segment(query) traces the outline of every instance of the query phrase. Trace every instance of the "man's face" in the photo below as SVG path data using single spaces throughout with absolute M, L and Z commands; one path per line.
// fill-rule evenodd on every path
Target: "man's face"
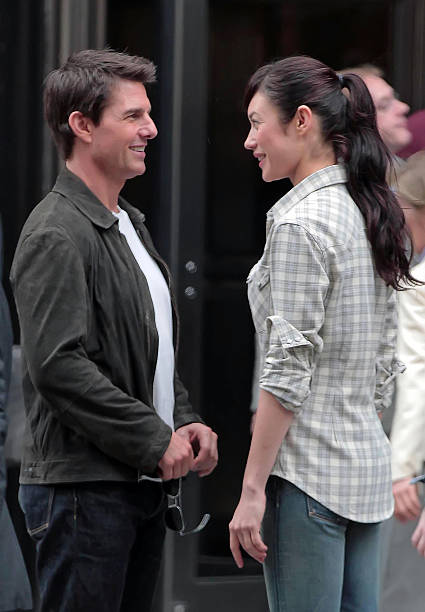
M 92 128 L 91 152 L 92 160 L 107 180 L 117 183 L 123 183 L 128 179 L 144 173 L 146 169 L 145 160 L 146 154 L 145 149 L 150 139 L 154 138 L 157 134 L 156 126 L 150 116 L 151 107 L 144 85 L 137 82 L 122 79 L 118 79 L 113 87 L 108 105 L 103 110 L 99 124 Z
M 412 136 L 408 128 L 407 121 L 407 114 L 409 111 L 409 106 L 397 99 L 393 90 L 385 80 L 377 76 L 371 75 L 363 78 L 365 83 L 368 88 L 376 108 L 377 120 L 377 125 L 382 139 L 392 153 L 396 153 L 408 144 L 411 140 Z

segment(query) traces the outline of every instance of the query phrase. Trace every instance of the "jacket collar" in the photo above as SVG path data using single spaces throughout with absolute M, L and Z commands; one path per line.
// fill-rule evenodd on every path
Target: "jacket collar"
M 338 184 L 343 184 L 347 182 L 347 175 L 345 166 L 340 164 L 325 167 L 312 174 L 307 177 L 293 188 L 286 194 L 271 208 L 267 214 L 267 224 L 270 225 L 280 217 L 285 215 L 301 200 L 305 198 L 314 192 L 325 187 Z
M 71 201 L 78 209 L 82 214 L 89 218 L 92 223 L 104 229 L 108 229 L 114 225 L 118 220 L 102 203 L 79 177 L 64 167 L 58 176 L 52 191 L 61 194 Z M 145 217 L 140 211 L 129 204 L 120 196 L 118 205 L 127 212 L 133 224 L 139 227 L 143 222 Z

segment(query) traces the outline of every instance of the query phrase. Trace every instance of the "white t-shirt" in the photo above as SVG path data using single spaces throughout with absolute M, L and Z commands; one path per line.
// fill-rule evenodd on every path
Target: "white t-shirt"
M 119 230 L 125 237 L 132 253 L 146 278 L 154 307 L 156 328 L 158 332 L 159 339 L 158 354 L 153 386 L 153 402 L 158 415 L 174 430 L 174 423 L 173 416 L 175 399 L 174 390 L 174 369 L 175 368 L 173 338 L 172 311 L 169 289 L 162 273 L 156 261 L 151 257 L 142 243 L 126 211 L 119 208 L 119 213 L 112 212 L 119 221 Z

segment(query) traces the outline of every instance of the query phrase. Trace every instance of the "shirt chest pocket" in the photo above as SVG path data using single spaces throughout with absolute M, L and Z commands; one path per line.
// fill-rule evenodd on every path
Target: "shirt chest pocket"
M 254 325 L 258 333 L 262 329 L 266 318 L 270 313 L 270 271 L 268 267 L 257 264 L 251 271 L 247 279 L 248 297 L 254 324 Z
M 248 285 L 254 284 L 260 290 L 264 288 L 270 281 L 270 272 L 268 267 L 259 263 L 257 263 L 251 270 L 249 273 L 246 281 Z

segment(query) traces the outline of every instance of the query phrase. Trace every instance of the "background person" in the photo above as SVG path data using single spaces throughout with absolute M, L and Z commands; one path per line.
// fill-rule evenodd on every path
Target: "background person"
M 8 305 L 1 281 L 3 265 L 2 234 L 2 225 L 0 216 L 0 612 L 12 612 L 32 609 L 31 592 L 26 569 L 9 512 L 6 500 L 6 488 L 7 480 L 6 476 L 5 445 L 7 430 L 7 424 L 6 407 L 10 382 L 12 347 L 12 331 Z
M 178 321 L 169 270 L 154 248 L 141 213 L 118 195 L 127 180 L 146 172 L 147 145 L 157 134 L 145 85 L 155 80 L 155 66 L 147 59 L 107 50 L 86 50 L 73 54 L 62 67 L 50 73 L 46 81 L 44 100 L 46 118 L 66 163 L 52 190 L 33 211 L 23 228 L 10 274 L 21 327 L 25 401 L 27 418 L 19 494 L 29 531 L 37 544 L 37 564 L 42 612 L 79 612 L 98 609 L 104 612 L 149 611 L 160 566 L 167 498 L 161 482 L 145 478 L 161 476 L 164 481 L 183 478 L 191 469 L 201 476 L 211 473 L 217 462 L 217 437 L 193 411 L 175 367 L 178 333 Z
M 268 213 L 265 252 L 248 276 L 248 296 L 262 351 L 262 361 L 258 410 L 239 503 L 230 525 L 230 546 L 238 567 L 243 565 L 240 547 L 264 565 L 270 611 L 336 612 L 342 609 L 377 611 L 379 588 L 379 543 L 381 522 L 391 516 L 393 508 L 389 444 L 377 415 L 391 401 L 392 381 L 400 366 L 395 357 L 395 289 L 411 277 L 404 247 L 407 236 L 403 215 L 384 178 L 390 155 L 378 135 L 373 102 L 362 80 L 356 75 L 340 76 L 316 59 L 295 56 L 261 67 L 251 78 L 245 95 L 251 127 L 245 146 L 257 160 L 265 182 L 289 177 L 294 186 Z
M 410 288 L 398 294 L 398 351 L 400 359 L 406 366 L 405 372 L 396 380 L 395 411 L 391 431 L 393 490 L 395 504 L 394 519 L 388 524 L 385 557 L 381 603 L 381 612 L 398 612 L 408 604 L 409 612 L 423 612 L 423 561 L 417 555 L 411 544 L 418 546 L 419 553 L 423 554 L 423 521 L 415 525 L 415 521 L 420 516 L 423 497 L 422 485 L 409 483 L 413 477 L 422 473 L 425 456 L 425 405 L 424 401 L 425 361 L 425 292 L 424 285 Z M 416 258 L 419 262 L 412 270 L 412 275 L 419 280 L 425 282 L 425 260 L 420 260 L 425 247 L 425 151 L 412 156 L 399 174 L 397 188 L 400 201 L 412 238 Z
M 378 130 L 381 137 L 387 147 L 394 156 L 403 148 L 407 146 L 412 140 L 412 135 L 409 129 L 407 115 L 410 109 L 409 105 L 399 99 L 395 91 L 383 77 L 384 75 L 381 69 L 371 64 L 363 64 L 356 67 L 340 70 L 341 74 L 353 73 L 361 77 L 368 89 L 376 109 L 376 121 Z

